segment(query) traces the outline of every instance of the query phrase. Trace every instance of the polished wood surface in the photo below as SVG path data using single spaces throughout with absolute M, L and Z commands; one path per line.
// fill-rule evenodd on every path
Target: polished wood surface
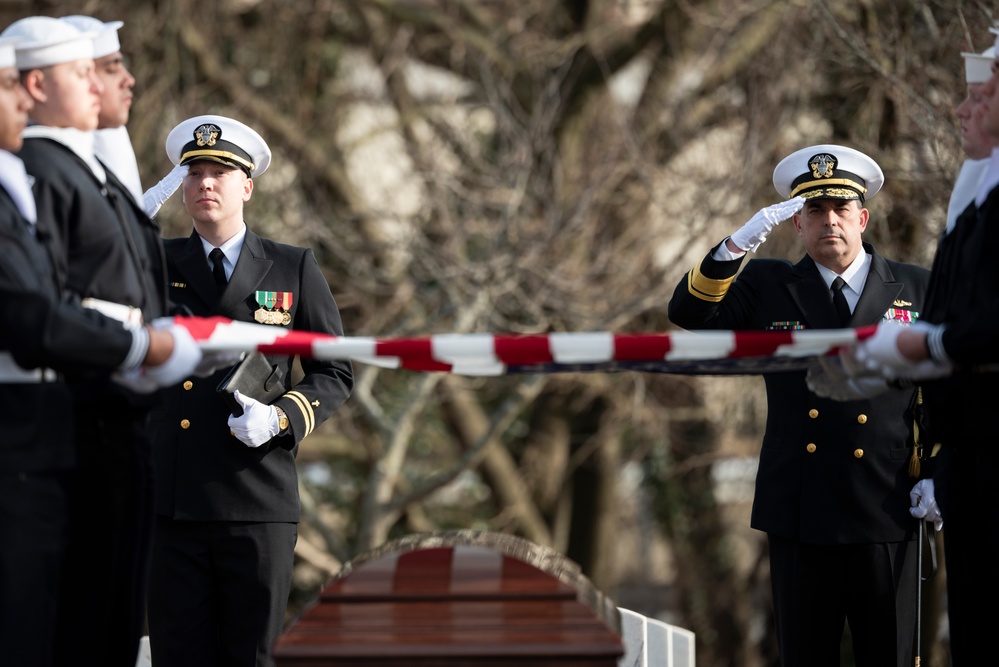
M 351 561 L 322 592 L 318 600 L 297 618 L 275 644 L 274 654 L 278 667 L 313 667 L 339 665 L 432 666 L 474 665 L 539 667 L 561 665 L 615 667 L 622 651 L 619 611 L 580 574 L 578 566 L 552 551 L 510 536 L 467 531 L 407 538 Z

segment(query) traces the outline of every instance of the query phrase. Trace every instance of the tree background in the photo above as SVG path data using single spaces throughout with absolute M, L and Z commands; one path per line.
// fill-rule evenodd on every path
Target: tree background
M 22 16 L 82 14 L 126 22 L 119 36 L 138 84 L 129 128 L 146 188 L 171 169 L 162 144 L 173 125 L 194 114 L 216 113 L 241 119 L 259 130 L 275 152 L 271 169 L 258 180 L 246 221 L 259 234 L 314 249 L 340 307 L 348 336 L 417 336 L 449 332 L 670 331 L 665 306 L 676 282 L 713 245 L 778 196 L 769 181 L 773 167 L 785 154 L 807 145 L 835 141 L 873 155 L 887 175 L 884 190 L 868 203 L 873 215 L 866 236 L 885 256 L 929 266 L 962 155 L 953 109 L 964 94 L 962 53 L 991 46 L 995 2 L 950 0 L 407 0 L 0 0 L 2 26 Z M 356 363 L 356 391 L 342 410 L 301 445 L 303 517 L 291 617 L 346 560 L 402 534 L 464 527 L 513 533 L 568 554 L 618 605 L 694 630 L 700 667 L 775 665 L 765 538 L 747 527 L 754 466 L 767 410 L 759 377 L 710 378 L 638 373 L 571 373 L 484 379 L 380 369 Z M 947 664 L 939 575 L 925 596 L 923 665 Z M 177 195 L 158 215 L 165 236 L 187 236 L 191 227 Z M 804 250 L 787 224 L 758 253 L 799 258 Z

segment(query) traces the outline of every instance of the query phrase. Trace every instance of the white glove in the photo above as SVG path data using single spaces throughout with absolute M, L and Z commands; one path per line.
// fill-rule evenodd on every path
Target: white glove
M 742 250 L 755 252 L 759 246 L 763 243 L 777 224 L 791 216 L 801 209 L 805 201 L 804 197 L 799 196 L 761 209 L 755 215 L 730 237 L 734 244 Z
M 839 357 L 824 356 L 819 358 L 818 363 L 809 367 L 806 373 L 806 382 L 809 389 L 817 395 L 839 401 L 845 401 L 869 399 L 886 392 L 889 388 L 886 380 L 879 375 L 864 374 L 860 375 L 853 375 L 847 371 Z
M 143 194 L 143 209 L 150 218 L 155 217 L 162 205 L 173 194 L 183 181 L 189 170 L 189 165 L 176 165 L 167 175 Z
M 935 487 L 932 479 L 922 479 L 916 483 L 910 492 L 910 501 L 912 506 L 908 512 L 915 518 L 933 522 L 935 531 L 939 532 L 942 528 L 944 523 L 935 498 Z
M 200 347 L 193 338 L 187 328 L 176 324 L 167 327 L 174 340 L 174 348 L 166 362 L 158 366 L 144 367 L 146 377 L 161 387 L 172 386 L 190 375 L 202 360 L 202 352 Z
M 891 369 L 895 371 L 903 370 L 915 364 L 915 362 L 903 356 L 899 350 L 896 338 L 907 328 L 893 321 L 883 321 L 878 325 L 874 335 L 858 343 L 854 354 L 856 359 L 869 371 L 876 372 L 882 372 L 886 369 Z
M 897 338 L 905 330 L 929 332 L 939 325 L 917 322 L 908 327 L 891 321 L 879 323 L 874 335 L 858 343 L 854 355 L 855 359 L 869 371 L 879 373 L 889 379 L 904 379 L 919 380 L 939 378 L 950 374 L 953 369 L 949 362 L 940 362 L 930 359 L 915 361 L 904 357 L 899 350 Z
M 253 448 L 257 447 L 267 442 L 279 433 L 279 420 L 275 407 L 261 403 L 250 397 L 242 396 L 238 390 L 233 393 L 235 398 L 244 409 L 243 415 L 237 417 L 231 414 L 227 420 L 232 434 L 247 446 Z

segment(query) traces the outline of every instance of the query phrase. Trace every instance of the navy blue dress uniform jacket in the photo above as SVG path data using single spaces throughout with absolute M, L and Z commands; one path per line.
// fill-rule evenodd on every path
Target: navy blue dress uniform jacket
M 46 367 L 68 373 L 101 371 L 108 374 L 119 366 L 129 352 L 133 337 L 116 321 L 62 299 L 43 234 L 31 235 L 29 222 L 24 219 L 6 191 L 0 188 L 0 242 L 3 259 L 0 263 L 0 352 L 8 353 L 23 368 Z M 31 384 L 0 384 L 0 410 L 6 429 L 0 444 L 0 471 L 66 470 L 72 467 L 76 459 L 72 436 L 71 393 L 63 381 L 50 381 Z
M 78 468 L 73 475 L 70 510 L 70 540 L 62 578 L 56 664 L 69 664 L 81 654 L 96 664 L 133 665 L 142 631 L 153 506 L 152 460 L 144 422 L 157 394 L 141 394 L 112 381 L 106 373 L 68 377 L 73 393 Z M 109 169 L 103 183 L 84 160 L 61 142 L 38 136 L 25 138 L 19 157 L 35 181 L 32 187 L 38 209 L 39 231 L 50 236 L 53 260 L 59 280 L 70 294 L 141 308 L 146 323 L 166 314 L 166 271 L 159 229 Z
M 49 370 L 45 376 L 36 371 L 38 382 L 0 381 L 0 414 L 5 428 L 0 443 L 0 591 L 0 665 L 48 665 L 55 643 L 60 575 L 69 535 L 68 476 L 77 464 L 71 387 Z M 10 358 L 5 361 L 29 369 L 43 367 L 64 372 L 111 372 L 125 360 L 132 343 L 132 335 L 117 322 L 71 302 L 63 301 L 43 233 L 32 234 L 30 223 L 23 217 L 5 189 L 0 187 L 0 352 Z
M 229 369 L 222 369 L 209 378 L 194 377 L 161 392 L 161 404 L 152 414 L 151 430 L 154 443 L 157 513 L 178 520 L 211 521 L 298 522 L 300 514 L 295 459 L 299 442 L 333 414 L 348 398 L 353 385 L 351 362 L 300 359 L 304 377 L 291 386 L 293 357 L 271 357 L 271 363 L 280 363 L 285 371 L 286 393 L 271 404 L 281 407 L 290 420 L 289 432 L 253 449 L 231 435 L 227 422 L 230 410 L 215 390 Z M 262 291 L 291 293 L 290 323 L 269 325 L 343 336 L 340 317 L 334 298 L 311 250 L 263 239 L 247 229 L 240 256 L 220 299 L 199 236 L 165 240 L 171 300 L 200 316 L 223 316 L 236 321 L 255 322 L 254 313 L 261 308 L 256 293 Z
M 24 161 L 27 172 L 36 178 L 33 189 L 39 213 L 39 230 L 51 239 L 53 261 L 61 284 L 81 299 L 89 297 L 141 308 L 146 323 L 166 314 L 166 272 L 159 227 L 141 209 L 118 179 L 107 169 L 107 183 L 102 184 L 83 160 L 67 147 L 51 139 L 34 137 L 26 139 L 18 156 Z M 128 402 L 144 410 L 153 402 L 152 397 L 139 395 L 105 378 L 95 378 L 77 384 L 76 398 L 79 404 L 107 408 L 109 399 Z
M 995 254 L 999 241 L 999 189 L 994 187 L 980 208 L 970 205 L 959 217 L 953 231 L 940 239 L 932 268 L 932 278 L 924 318 L 927 322 L 947 324 L 942 344 L 958 371 L 947 378 L 924 383 L 924 395 L 930 435 L 934 441 L 951 447 L 978 446 L 983 435 L 994 431 L 994 414 L 997 404 L 997 371 L 999 360 L 999 266 Z
M 895 389 L 869 400 L 841 402 L 818 397 L 808 390 L 804 370 L 764 374 L 768 403 L 768 416 L 760 456 L 751 522 L 754 528 L 793 540 L 819 545 L 894 542 L 910 539 L 916 525 L 909 513 L 909 493 L 914 481 L 908 474 L 911 420 L 907 416 L 913 389 Z M 759 330 L 839 328 L 829 291 L 813 260 L 806 256 L 796 264 L 780 259 L 751 259 L 726 291 L 724 285 L 735 277 L 744 259 L 716 262 L 709 253 L 676 287 L 668 307 L 669 319 L 684 329 Z M 923 268 L 884 259 L 866 242 L 863 249 L 873 257 L 870 272 L 849 326 L 874 325 L 885 318 L 916 319 L 923 305 L 930 272 Z M 704 296 L 712 293 L 719 295 L 713 300 Z

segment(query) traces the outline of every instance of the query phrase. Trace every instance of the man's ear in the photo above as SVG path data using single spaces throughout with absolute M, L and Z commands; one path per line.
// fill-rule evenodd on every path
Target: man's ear
M 253 188 L 253 182 L 252 178 L 247 177 L 244 182 L 243 186 L 244 192 L 243 197 L 243 201 L 246 202 L 250 200 L 252 194 Z
M 43 69 L 33 69 L 22 74 L 22 84 L 33 100 L 37 103 L 43 103 L 47 101 L 46 82 L 46 76 Z

